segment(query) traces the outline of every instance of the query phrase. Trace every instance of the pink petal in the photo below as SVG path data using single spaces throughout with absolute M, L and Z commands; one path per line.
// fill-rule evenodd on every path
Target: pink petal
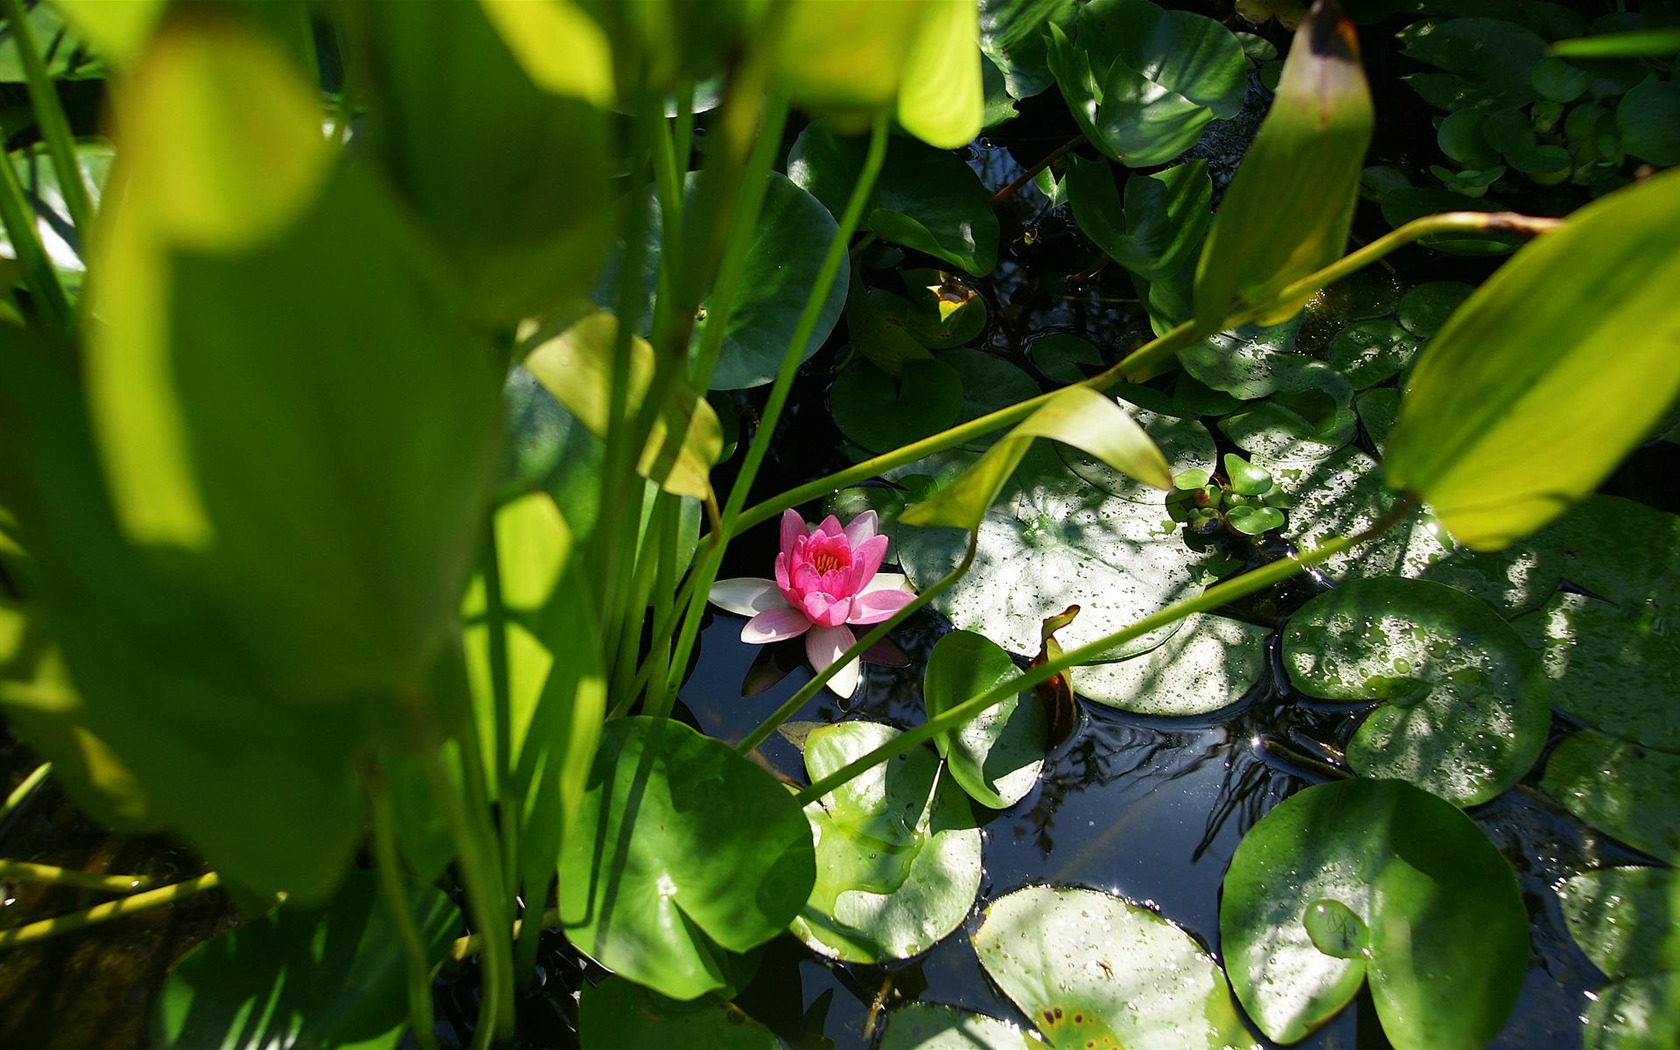
M 820 672 L 835 662 L 842 653 L 856 642 L 856 637 L 850 629 L 844 626 L 829 627 L 817 626 L 806 635 L 806 652 L 813 668 Z M 857 687 L 861 676 L 858 661 L 854 659 L 843 666 L 827 683 L 827 688 L 843 698 L 851 696 Z
M 881 622 L 899 611 L 915 597 L 912 593 L 900 590 L 879 590 L 867 592 L 852 599 L 851 612 L 847 622 L 854 624 L 871 624 Z
M 783 513 L 780 525 L 780 539 L 779 550 L 785 554 L 790 554 L 796 538 L 806 535 L 808 530 L 807 526 L 803 518 L 795 510 L 789 509 Z
M 729 612 L 750 617 L 772 609 L 788 606 L 776 582 L 759 578 L 733 578 L 716 582 L 709 591 L 707 600 Z
M 836 516 L 831 514 L 824 518 L 817 527 L 816 531 L 832 536 L 843 536 L 844 532 L 842 529 Z
M 854 594 L 862 592 L 878 570 L 884 558 L 888 544 L 888 538 L 882 535 L 875 535 L 853 550 L 852 554 L 853 560 L 850 567 L 848 592 Z
M 766 644 L 796 637 L 807 632 L 811 626 L 811 621 L 801 610 L 784 607 L 766 610 L 751 618 L 742 629 L 741 640 L 750 644 Z
M 785 553 L 779 553 L 776 557 L 774 564 L 775 583 L 784 594 L 788 593 L 790 589 L 789 568 L 789 556 Z
M 855 518 L 845 527 L 844 532 L 851 545 L 856 548 L 878 534 L 878 516 L 875 511 L 869 510 Z
M 803 612 L 813 625 L 825 627 L 837 627 L 845 624 L 852 607 L 851 598 L 841 598 L 837 600 L 827 593 L 816 592 L 803 595 Z

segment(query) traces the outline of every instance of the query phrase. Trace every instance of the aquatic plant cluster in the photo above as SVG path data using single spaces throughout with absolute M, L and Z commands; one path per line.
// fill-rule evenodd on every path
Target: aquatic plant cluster
M 1306 1040 L 1363 996 L 1395 1047 L 1482 1046 L 1505 1039 L 1549 907 L 1600 977 L 1568 1034 L 1595 1048 L 1680 1041 L 1680 738 L 1671 691 L 1680 667 L 1680 516 L 1598 490 L 1632 451 L 1673 431 L 1680 383 L 1680 19 L 1670 4 L 1620 5 L 1596 19 L 1564 5 L 1468 0 L 1156 5 L 1148 0 L 440 0 L 435 3 L 1 0 L 0 183 L 0 716 L 43 761 L 9 781 L 0 832 L 49 781 L 110 829 L 168 832 L 205 862 L 183 882 L 0 859 L 0 879 L 109 896 L 101 905 L 0 921 L 0 966 L 46 941 L 222 889 L 241 918 L 176 961 L 148 1006 L 152 1046 L 487 1046 L 522 1038 L 532 1002 L 550 1002 L 582 1046 L 776 1046 L 814 1036 L 764 1004 L 758 977 L 794 952 L 841 975 L 896 974 L 963 936 L 997 1010 L 878 995 L 857 1038 L 880 1046 L 1250 1046 Z M 987 879 L 999 815 L 1018 814 L 1118 710 L 1153 725 L 1214 724 L 1266 686 L 1334 732 L 1255 735 L 1249 755 L 1303 785 L 1250 814 L 1225 868 L 1215 928 L 1191 929 L 1111 887 Z M 1519 793 L 1570 821 L 1590 845 L 1535 906 L 1487 814 Z M 711 624 L 810 668 L 773 706 L 689 674 Z M 1373 140 L 1385 85 L 1368 83 L 1360 43 L 1395 30 L 1412 105 L 1437 113 L 1427 162 Z M 1096 262 L 1061 287 L 1054 327 L 1013 299 L 1044 235 L 1059 228 Z M 993 141 L 1036 119 L 1072 135 L 990 179 Z M 817 416 L 841 439 L 835 451 L 777 448 Z M 871 685 L 908 680 L 916 709 L 880 718 Z M 719 703 L 753 713 L 741 732 L 696 729 Z M 573 986 L 534 988 L 555 953 L 575 969 Z M 1036 217 L 1012 244 L 998 215 L 1027 201 Z M 470 1014 L 439 1008 L 459 980 L 475 981 Z

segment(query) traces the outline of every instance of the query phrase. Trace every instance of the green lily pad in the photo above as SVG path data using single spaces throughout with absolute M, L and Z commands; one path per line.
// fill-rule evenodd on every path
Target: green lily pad
M 955 275 L 934 269 L 901 270 L 908 297 L 873 289 L 868 293 L 888 322 L 899 325 L 921 345 L 934 350 L 953 348 L 972 341 L 984 331 L 988 318 L 987 304 L 977 289 Z
M 1205 160 L 1195 160 L 1150 176 L 1130 175 L 1125 182 L 1124 203 L 1106 161 L 1086 161 L 1071 155 L 1066 180 L 1068 198 L 1080 229 L 1115 262 L 1150 281 L 1176 273 L 1201 246 L 1210 218 L 1211 185 Z
M 1578 585 L 1629 610 L 1653 604 L 1672 608 L 1680 604 L 1680 517 L 1621 497 L 1594 494 L 1581 502 L 1561 522 L 1563 546 L 1569 556 L 1563 574 Z
M 1401 781 L 1350 780 L 1306 788 L 1271 810 L 1240 842 L 1224 880 L 1219 927 L 1226 968 L 1238 998 L 1265 1035 L 1281 1043 L 1293 1043 L 1322 1025 L 1351 1001 L 1367 978 L 1383 1031 L 1396 1047 L 1480 1046 L 1494 1039 L 1516 1001 L 1529 960 L 1528 918 L 1515 877 L 1505 858 L 1469 818 L 1436 797 Z
M 963 401 L 955 423 L 964 423 L 1036 396 L 1042 392 L 1037 383 L 1025 370 L 993 354 L 975 348 L 957 348 L 939 353 L 936 359 L 954 368 L 962 382 Z M 991 437 L 966 442 L 963 447 L 982 450 L 991 443 Z
M 1380 206 L 1385 221 L 1392 227 L 1397 228 L 1412 220 L 1428 215 L 1467 210 L 1493 212 L 1509 210 L 1502 203 L 1486 198 L 1471 198 L 1448 190 L 1430 187 L 1404 187 L 1388 190 L 1381 198 Z M 1471 234 L 1451 232 L 1429 235 L 1419 239 L 1418 244 L 1452 255 L 1473 256 L 1509 255 L 1523 241 L 1515 234 Z
M 1516 23 L 1493 18 L 1456 18 L 1443 21 L 1424 20 L 1396 34 L 1408 57 L 1433 66 L 1445 72 L 1412 74 L 1401 77 L 1429 103 L 1448 112 L 1468 108 L 1490 109 L 1523 106 L 1539 96 L 1532 82 L 1532 70 L 1546 57 L 1547 43 L 1539 34 Z
M 1035 367 L 1047 377 L 1059 383 L 1076 383 L 1087 377 L 1086 367 L 1094 371 L 1103 364 L 1102 352 L 1091 341 L 1082 336 L 1069 332 L 1049 332 L 1033 337 L 1028 344 L 1027 352 Z
M 1585 1011 L 1584 1050 L 1645 1050 L 1652 1047 L 1680 1045 L 1680 974 L 1668 974 L 1617 981 L 1600 990 Z
M 1513 627 L 1539 655 L 1553 686 L 1554 701 L 1560 709 L 1592 728 L 1662 751 L 1680 752 L 1680 709 L 1660 683 L 1680 682 L 1680 637 L 1650 610 L 1629 610 L 1584 595 L 1559 592 L 1542 609 L 1512 621 Z
M 1165 717 L 1203 715 L 1235 703 L 1261 680 L 1267 665 L 1266 643 L 1270 630 L 1227 618 L 1195 613 L 1185 619 L 1183 628 L 1153 651 L 1124 661 L 1082 666 L 1071 673 L 1075 692 L 1098 703 L 1137 713 Z
M 1397 525 L 1382 536 L 1329 559 L 1322 568 L 1335 579 L 1352 579 L 1396 575 L 1430 580 L 1456 587 L 1513 616 L 1540 606 L 1555 589 L 1564 571 L 1563 538 L 1559 528 L 1545 528 L 1498 552 L 1482 553 L 1454 544 L 1444 530 L 1426 515 L 1416 515 Z M 1335 537 L 1357 534 L 1378 522 L 1394 508 L 1399 498 L 1384 485 L 1379 465 L 1358 449 L 1347 448 L 1315 464 L 1275 464 L 1260 460 L 1294 501 L 1289 536 L 1303 548 L 1315 547 Z
M 1377 387 L 1359 393 L 1355 399 L 1355 408 L 1360 424 L 1380 454 L 1397 420 L 1400 397 L 1399 389 L 1391 387 Z
M 913 1002 L 889 1012 L 877 1050 L 1031 1050 L 1041 1044 L 1028 1038 L 1016 1025 L 988 1016 L 934 1003 Z
M 1667 973 L 1680 974 L 1680 872 L 1670 868 L 1622 867 L 1586 871 L 1568 879 L 1556 890 L 1571 936 L 1596 967 L 1613 979 Z
M 1452 313 L 1475 290 L 1471 284 L 1455 281 L 1435 281 L 1417 285 L 1408 291 L 1399 304 L 1397 318 L 1403 327 L 1421 340 L 1430 338 L 1438 331 Z
M 1314 379 L 1332 371 L 1322 363 L 1292 350 L 1302 325 L 1298 318 L 1270 327 L 1251 326 L 1214 335 L 1180 351 L 1178 357 L 1186 372 L 1207 386 L 1245 400 L 1254 400 L 1266 397 L 1281 389 L 1295 390 L 1312 388 Z
M 1544 790 L 1585 823 L 1637 849 L 1672 864 L 1680 863 L 1680 756 L 1655 751 L 1586 730 L 1569 736 L 1551 753 L 1541 785 Z
M 934 741 L 953 778 L 972 798 L 991 809 L 1004 810 L 1024 798 L 1036 784 L 1048 746 L 1048 721 L 1035 696 L 1029 691 L 991 707 L 958 730 L 938 735 Z M 1020 674 L 1008 654 L 988 639 L 967 631 L 955 631 L 939 639 L 927 661 L 923 693 L 929 719 Z
M 1211 19 L 1184 11 L 1164 11 L 1146 0 L 1099 0 L 1080 9 L 1073 38 L 1053 21 L 1048 27 L 1049 65 L 1075 119 L 1091 142 L 1111 159 L 1135 168 L 1165 164 L 1195 144 L 1209 120 L 1233 118 L 1240 110 L 1247 90 L 1247 63 L 1240 43 L 1230 31 Z
M 710 382 L 711 390 L 732 390 L 771 383 L 780 367 L 828 247 L 839 229 L 825 205 L 787 177 L 772 172 L 759 220 L 728 318 L 724 338 Z M 647 336 L 657 293 L 656 273 L 661 249 L 660 212 L 656 199 L 651 198 L 645 250 L 646 294 L 639 335 Z M 821 346 L 840 318 L 848 290 L 848 272 L 843 268 L 832 284 L 801 358 L 809 358 Z M 617 265 L 612 265 L 597 284 L 594 299 L 609 311 L 616 306 Z M 684 184 L 685 203 L 692 205 L 700 175 L 690 172 Z M 695 325 L 690 347 L 696 347 L 704 337 L 707 322 L 702 315 Z M 715 314 L 718 306 L 707 299 L 700 304 L 702 314 Z
M 725 745 L 674 722 L 636 716 L 607 723 L 575 833 L 568 833 L 559 866 L 561 922 L 571 942 L 612 970 L 672 998 L 687 1000 L 728 985 L 723 951 L 744 952 L 778 935 L 798 913 L 816 876 L 809 828 L 791 796 L 772 776 Z
M 899 760 L 879 765 L 805 808 L 816 843 L 816 882 L 789 929 L 812 950 L 831 958 L 868 963 L 911 957 L 928 949 L 953 931 L 967 915 L 978 892 L 981 873 L 981 835 L 964 796 L 939 782 L 940 763 L 931 749 L 917 748 Z M 804 740 L 805 765 L 813 782 L 900 735 L 898 730 L 880 723 L 846 722 L 814 729 Z
M 1309 322 L 1320 319 L 1338 325 L 1384 317 L 1394 312 L 1402 297 L 1403 285 L 1397 277 L 1375 266 L 1351 274 L 1322 289 L 1308 304 L 1306 311 Z
M 1191 562 L 1197 557 L 1180 542 L 1166 542 L 1178 528 L 1162 506 L 1150 507 L 1103 492 L 1069 472 L 1054 452 L 1040 442 L 1031 450 L 979 525 L 975 565 L 933 604 L 958 627 L 984 635 L 1012 653 L 1031 654 L 1039 651 L 1042 619 L 1077 603 L 1082 610 L 1077 620 L 1058 634 L 1064 648 L 1070 650 L 1108 635 L 1200 589 L 1200 577 Z M 968 545 L 965 531 L 900 527 L 895 540 L 900 562 L 917 589 L 924 589 L 956 567 Z M 1177 630 L 1176 622 L 1107 652 L 1105 658 L 1120 659 L 1151 649 Z
M 352 1045 L 360 1050 L 397 1047 L 407 1028 L 407 961 L 401 939 L 371 871 L 351 871 L 329 903 L 309 910 L 290 903 L 197 946 L 177 963 L 158 994 L 151 1016 L 152 1045 L 162 1048 L 222 1047 L 226 1050 L 274 1050 Z M 441 961 L 460 925 L 460 915 L 450 899 L 431 886 L 410 887 L 413 916 L 433 965 Z
M 976 174 L 954 154 L 902 137 L 893 137 L 881 172 L 864 210 L 863 227 L 890 242 L 927 253 L 975 276 L 988 274 L 996 264 L 1000 228 L 988 193 Z M 788 154 L 787 171 L 793 181 L 821 201 L 834 214 L 841 213 L 861 172 L 867 145 L 862 137 L 839 137 L 829 125 L 815 121 L 801 133 Z
M 1218 428 L 1237 445 L 1252 455 L 1281 463 L 1314 463 L 1331 455 L 1351 442 L 1357 432 L 1357 418 L 1352 408 L 1352 392 L 1346 381 L 1332 369 L 1314 361 L 1321 369 L 1304 370 L 1292 378 L 1311 385 L 1279 392 L 1264 401 L 1245 408 L 1221 420 Z
M 1621 134 L 1622 146 L 1629 155 L 1661 167 L 1680 163 L 1680 84 L 1652 78 L 1628 91 L 1616 107 L 1616 118 Z
M 605 1050 L 642 1050 L 654 1046 L 702 1047 L 712 1050 L 781 1050 L 784 1044 L 775 1034 L 731 1004 L 713 1001 L 682 1004 L 613 974 L 597 985 L 585 987 L 579 1000 L 578 1038 L 590 1047 Z
M 1355 580 L 1316 597 L 1291 618 L 1282 638 L 1283 662 L 1296 689 L 1327 700 L 1383 701 L 1363 722 L 1346 748 L 1350 766 L 1364 776 L 1401 778 L 1459 805 L 1471 805 L 1497 796 L 1522 778 L 1540 755 L 1550 724 L 1550 692 L 1538 660 L 1494 609 L 1461 591 L 1439 584 L 1395 577 Z
M 956 370 L 940 359 L 903 361 L 901 375 L 891 376 L 866 360 L 857 360 L 838 375 L 830 392 L 830 408 L 836 425 L 847 438 L 868 449 L 878 451 L 894 449 L 946 429 L 954 423 L 964 400 L 964 385 Z
M 1187 933 L 1152 910 L 1091 889 L 1026 886 L 990 903 L 973 941 L 983 968 L 1054 1047 L 1174 1046 L 1245 1047 L 1258 1045 L 1240 1020 L 1220 965 Z
M 1213 471 L 1217 464 L 1215 443 L 1207 428 L 1197 420 L 1159 413 L 1134 406 L 1122 400 L 1122 404 L 1154 442 L 1166 459 L 1174 476 L 1193 470 Z M 1058 444 L 1054 447 L 1072 473 L 1098 488 L 1128 501 L 1155 507 L 1162 507 L 1164 495 L 1160 490 L 1123 474 L 1102 461 L 1072 447 Z
M 1421 340 L 1400 324 L 1386 320 L 1365 320 L 1345 328 L 1333 338 L 1330 348 L 1330 363 L 1350 380 L 1355 390 L 1363 390 L 1398 375 L 1420 348 Z

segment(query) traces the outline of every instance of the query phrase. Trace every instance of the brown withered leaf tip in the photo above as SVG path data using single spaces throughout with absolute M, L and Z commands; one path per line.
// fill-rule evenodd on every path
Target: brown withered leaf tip
M 1318 0 L 1309 12 L 1305 25 L 1309 30 L 1308 41 L 1313 54 L 1328 59 L 1358 63 L 1361 58 L 1356 29 L 1337 0 Z
M 1052 750 L 1061 744 L 1078 725 L 1078 708 L 1066 673 L 1058 673 L 1033 687 L 1035 698 L 1044 714 L 1047 722 L 1047 749 Z M 1039 654 L 1030 662 L 1029 667 L 1039 667 L 1061 653 L 1061 648 L 1054 638 L 1054 632 L 1070 624 L 1079 612 L 1079 605 L 1070 605 L 1065 611 L 1043 619 L 1041 636 L 1043 640 Z

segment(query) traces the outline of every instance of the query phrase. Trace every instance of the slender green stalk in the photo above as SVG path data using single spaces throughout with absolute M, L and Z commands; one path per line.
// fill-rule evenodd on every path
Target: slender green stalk
M 707 548 L 696 572 L 696 581 L 672 658 L 672 665 L 660 695 L 654 698 L 653 713 L 667 712 L 675 697 L 681 672 L 685 668 L 696 639 L 707 595 L 721 563 L 726 538 L 735 534 L 734 522 L 768 449 L 804 349 L 812 335 L 826 297 L 847 257 L 847 245 L 861 218 L 865 204 L 884 163 L 888 120 L 884 113 L 876 119 L 864 164 L 791 338 L 761 418 L 723 512 L 719 539 Z
M 4 224 L 16 257 L 23 268 L 28 285 L 45 320 L 58 331 L 68 331 L 73 312 L 59 277 L 40 240 L 34 213 L 9 157 L 0 158 L 0 223 Z
M 493 519 L 486 529 L 480 561 L 480 571 L 485 593 L 485 613 L 484 622 L 489 663 L 494 731 L 494 768 L 498 796 L 503 799 L 513 798 L 512 711 L 510 676 L 507 652 L 507 626 L 501 586 L 498 544 Z M 518 847 L 518 806 L 504 805 L 498 809 L 506 893 L 510 896 L 516 888 L 513 883 Z
M 36 943 L 65 934 L 136 914 L 142 911 L 178 901 L 219 885 L 219 874 L 210 872 L 196 878 L 138 893 L 82 911 L 35 922 L 0 932 L 0 950 Z
M 0 827 L 4 824 L 44 781 L 51 771 L 51 762 L 44 762 L 31 771 L 9 794 L 0 806 Z
M 459 962 L 482 952 L 486 941 L 480 934 L 471 934 L 456 939 L 452 944 L 447 956 L 451 961 Z M 560 925 L 560 914 L 558 909 L 550 909 L 541 913 L 537 926 L 540 930 L 553 928 Z M 512 931 L 515 936 L 523 936 L 525 928 L 525 920 L 521 919 L 513 922 Z
M 952 571 L 921 592 L 909 603 L 888 619 L 876 625 L 844 652 L 830 665 L 817 673 L 741 742 L 736 747 L 737 753 L 748 755 L 791 717 L 846 664 L 885 638 L 887 634 L 954 584 L 971 567 L 977 548 L 977 533 L 972 533 L 963 559 Z
M 30 102 L 47 151 L 56 172 L 67 211 L 79 242 L 84 243 L 90 230 L 93 211 L 89 190 L 76 159 L 74 137 L 53 83 L 47 71 L 31 24 L 20 0 L 0 0 L 0 11 L 11 28 L 17 52 L 24 70 Z
M 951 708 L 894 738 L 891 742 L 864 755 L 799 792 L 795 800 L 803 807 L 865 772 L 943 733 L 960 727 L 974 717 L 1011 696 L 1015 696 L 1075 666 L 1092 661 L 1107 650 L 1194 613 L 1211 610 L 1290 577 L 1349 548 L 1387 531 L 1417 508 L 1416 499 L 1407 498 L 1373 527 L 1355 536 L 1338 538 L 1310 551 L 1287 557 L 1205 590 L 1201 595 L 1182 600 L 1103 638 L 1068 651 Z
M 151 887 L 155 880 L 148 876 L 128 874 L 95 874 L 55 866 L 15 860 L 0 859 L 0 878 L 28 882 L 121 893 L 126 893 Z
M 397 819 L 385 779 L 376 768 L 363 777 L 370 798 L 375 857 L 382 898 L 398 933 L 407 962 L 406 983 L 410 1026 L 414 1040 L 421 1050 L 435 1050 L 434 1017 L 430 978 L 431 965 L 423 938 L 414 918 L 411 899 L 405 887 L 396 834 Z

